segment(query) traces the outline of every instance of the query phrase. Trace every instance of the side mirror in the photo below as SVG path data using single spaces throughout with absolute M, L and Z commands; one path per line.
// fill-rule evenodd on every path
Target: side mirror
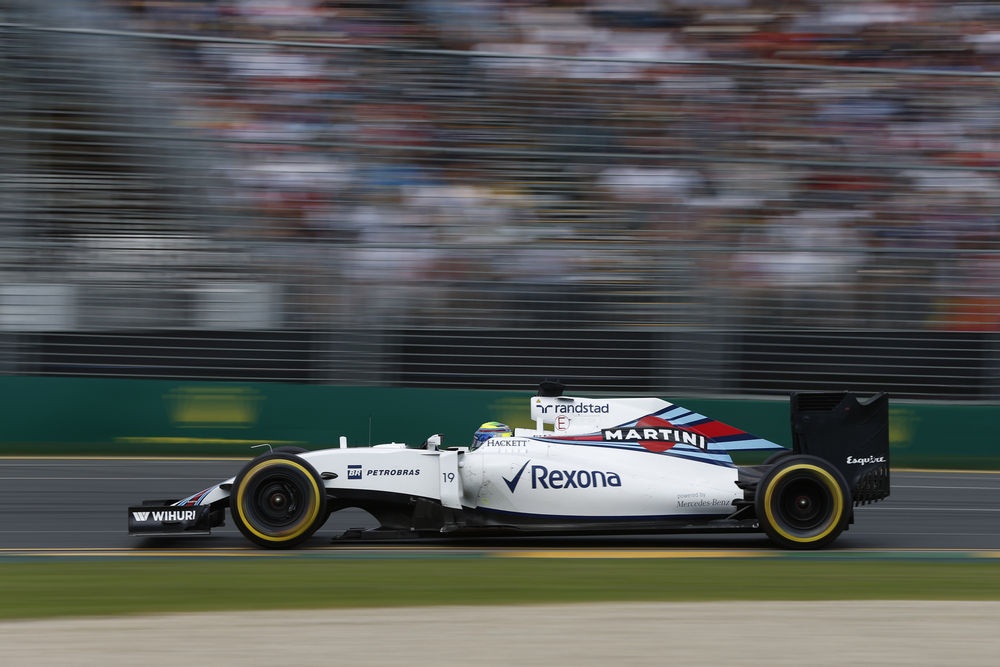
M 439 449 L 443 442 L 443 438 L 442 434 L 435 434 L 428 437 L 424 442 L 422 446 L 425 449 L 433 451 Z

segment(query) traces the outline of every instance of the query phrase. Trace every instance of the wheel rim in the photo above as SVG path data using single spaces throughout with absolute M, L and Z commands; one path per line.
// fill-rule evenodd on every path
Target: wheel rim
M 276 529 L 282 528 L 294 523 L 301 516 L 302 498 L 301 490 L 296 486 L 295 481 L 285 476 L 273 476 L 256 485 L 256 488 L 249 490 L 248 514 L 260 525 Z
M 834 500 L 832 495 L 826 487 L 810 479 L 795 479 L 788 481 L 784 488 L 778 491 L 780 515 L 785 518 L 788 529 L 803 534 L 808 533 L 820 527 L 829 519 L 831 506 Z

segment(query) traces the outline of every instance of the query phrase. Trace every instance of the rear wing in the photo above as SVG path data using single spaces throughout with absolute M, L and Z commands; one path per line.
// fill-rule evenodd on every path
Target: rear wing
M 851 392 L 796 392 L 791 395 L 791 417 L 793 449 L 796 453 L 818 456 L 834 465 L 844 476 L 855 504 L 865 504 L 888 497 L 890 488 L 889 449 L 889 403 L 887 394 L 879 393 L 867 399 L 860 399 Z

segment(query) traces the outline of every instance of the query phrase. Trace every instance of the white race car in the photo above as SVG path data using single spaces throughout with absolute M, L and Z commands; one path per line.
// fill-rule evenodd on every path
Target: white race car
M 546 380 L 529 400 L 534 428 L 519 428 L 468 446 L 445 446 L 438 435 L 415 447 L 397 443 L 352 448 L 342 436 L 339 447 L 312 451 L 280 449 L 250 460 L 237 475 L 178 501 L 150 501 L 128 508 L 129 533 L 135 535 L 204 534 L 224 522 L 226 506 L 243 536 L 263 548 L 291 548 L 312 536 L 334 511 L 354 507 L 368 511 L 381 525 L 370 531 L 348 531 L 354 536 L 559 535 L 763 531 L 776 546 L 794 549 L 820 548 L 832 542 L 853 520 L 853 507 L 889 496 L 888 397 L 882 393 L 863 400 L 850 393 L 806 392 L 791 394 L 792 450 L 658 398 L 589 398 L 564 396 L 559 382 Z M 731 451 L 776 450 L 762 465 L 734 465 Z

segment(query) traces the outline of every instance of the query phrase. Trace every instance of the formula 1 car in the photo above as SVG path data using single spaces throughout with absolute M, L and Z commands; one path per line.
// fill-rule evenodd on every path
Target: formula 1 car
M 177 501 L 151 501 L 128 508 L 129 533 L 136 535 L 203 534 L 224 523 L 226 506 L 236 526 L 249 541 L 264 548 L 292 548 L 312 536 L 334 511 L 352 507 L 367 510 L 380 524 L 378 528 L 355 532 L 397 536 L 659 534 L 701 531 L 763 531 L 774 545 L 792 550 L 826 547 L 854 521 L 854 507 L 887 498 L 890 491 L 887 396 L 881 393 L 863 400 L 848 392 L 807 392 L 791 394 L 792 449 L 786 448 L 658 398 L 589 398 L 564 396 L 562 383 L 546 380 L 529 402 L 534 428 L 520 428 L 469 446 L 445 446 L 437 434 L 418 447 L 395 443 L 350 448 L 342 436 L 339 447 L 312 451 L 279 449 L 250 460 L 235 476 Z M 776 449 L 763 464 L 736 466 L 730 452 Z

